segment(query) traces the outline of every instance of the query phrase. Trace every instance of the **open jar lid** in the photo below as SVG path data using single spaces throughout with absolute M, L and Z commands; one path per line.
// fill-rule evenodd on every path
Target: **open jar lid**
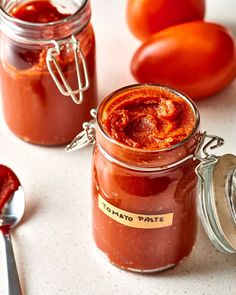
M 229 154 L 221 156 L 210 155 L 203 149 L 206 158 L 200 158 L 201 162 L 197 168 L 196 171 L 199 177 L 199 195 L 198 204 L 200 216 L 205 231 L 215 247 L 222 252 L 229 253 L 236 253 L 236 156 Z M 223 144 L 223 140 L 215 136 L 214 140 L 222 140 L 220 144 L 213 146 L 215 147 Z M 214 141 L 211 138 L 211 143 Z

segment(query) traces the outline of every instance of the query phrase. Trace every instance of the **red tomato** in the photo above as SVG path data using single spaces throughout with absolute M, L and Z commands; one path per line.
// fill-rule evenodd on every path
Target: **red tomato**
M 162 31 L 149 38 L 136 52 L 131 63 L 131 70 L 137 81 L 144 83 L 156 83 L 169 86 L 177 89 L 185 93 L 194 99 L 198 99 L 209 96 L 219 91 L 229 84 L 236 77 L 236 52 L 235 41 L 227 29 L 217 24 L 201 22 L 199 21 L 175 26 Z
M 143 40 L 155 33 L 168 27 L 187 22 L 198 20 L 203 20 L 205 13 L 205 0 L 128 0 L 127 9 L 127 18 L 129 27 L 132 32 L 138 39 Z

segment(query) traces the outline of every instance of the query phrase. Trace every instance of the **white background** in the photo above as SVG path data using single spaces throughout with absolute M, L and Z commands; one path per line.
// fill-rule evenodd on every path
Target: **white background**
M 215 250 L 204 233 L 200 224 L 198 239 L 195 249 L 189 258 L 181 265 L 169 271 L 151 275 L 142 275 L 125 272 L 109 264 L 98 255 L 95 249 L 91 234 L 90 165 L 92 149 L 88 148 L 79 152 L 69 155 L 64 152 L 63 148 L 45 148 L 29 145 L 18 139 L 9 131 L 4 122 L 1 113 L 0 122 L 0 162 L 13 168 L 19 177 L 25 190 L 27 206 L 25 217 L 21 225 L 12 232 L 13 241 L 21 282 L 25 294 L 35 295 L 78 294 L 100 295 L 121 294 L 161 294 L 177 295 L 190 294 L 212 295 L 222 294 L 227 295 L 236 294 L 236 255 L 227 255 L 219 253 Z M 125 0 L 92 0 L 93 20 L 97 41 L 97 50 L 99 93 L 100 100 L 112 91 L 118 88 L 135 82 L 130 74 L 129 67 L 132 55 L 139 44 L 128 30 L 125 18 Z M 236 81 L 223 92 L 213 97 L 198 103 L 202 120 L 202 130 L 206 130 L 211 134 L 217 134 L 225 138 L 226 143 L 220 153 L 236 153 Z M 207 19 L 227 25 L 236 36 L 236 0 L 208 0 Z M 0 294 L 6 294 L 4 287 L 5 280 L 2 247 L 0 247 Z

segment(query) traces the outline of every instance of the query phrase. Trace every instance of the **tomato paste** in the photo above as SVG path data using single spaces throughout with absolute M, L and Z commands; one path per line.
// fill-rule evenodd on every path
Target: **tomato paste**
M 13 16 L 24 21 L 36 23 L 47 23 L 51 22 L 58 21 L 69 16 L 69 14 L 63 14 L 58 11 L 57 8 L 52 5 L 51 2 L 47 1 L 30 1 L 16 7 L 12 9 L 13 10 L 9 13 Z
M 112 263 L 127 270 L 147 272 L 160 271 L 176 265 L 189 255 L 195 243 L 197 224 L 196 190 L 197 180 L 195 169 L 197 162 L 192 159 L 195 150 L 201 136 L 198 130 L 199 124 L 198 112 L 193 104 L 181 94 L 165 87 L 146 85 L 137 85 L 122 89 L 110 95 L 100 106 L 98 110 L 98 123 L 96 131 L 97 144 L 94 151 L 93 165 L 93 231 L 96 245 Z
M 0 213 L 5 204 L 6 204 L 11 197 L 13 193 L 17 190 L 20 185 L 19 181 L 15 174 L 14 174 L 12 170 L 5 166 L 1 165 L 0 166 Z
M 113 138 L 119 142 L 131 147 L 145 149 L 150 149 L 155 150 L 167 148 L 176 144 L 182 141 L 191 134 L 195 124 L 195 120 L 192 108 L 186 101 L 181 98 L 162 91 L 157 92 L 157 91 L 149 89 L 149 92 L 144 96 L 137 91 L 128 97 L 124 94 L 120 95 L 106 107 L 103 113 L 103 121 L 102 123 L 105 131 Z
M 89 21 L 88 4 L 73 14 L 63 13 L 64 9 L 58 9 L 49 1 L 29 1 L 22 4 L 18 3 L 7 13 L 12 16 L 11 20 L 14 24 L 8 36 L 8 23 L 3 16 L 3 32 L 1 36 L 1 57 L 0 74 L 2 85 L 2 92 L 4 115 L 7 123 L 11 130 L 19 137 L 29 142 L 42 145 L 59 145 L 69 143 L 81 129 L 82 123 L 88 119 L 90 109 L 96 106 L 97 95 L 95 63 L 95 42 L 93 29 Z M 73 45 L 69 43 L 73 34 L 78 39 L 86 62 L 90 88 L 84 92 L 84 101 L 80 106 L 73 102 L 70 96 L 65 96 L 60 92 L 48 70 L 46 59 L 49 48 L 54 47 L 56 43 L 50 40 L 55 40 L 64 46 L 60 46 L 60 54 L 55 58 L 58 64 L 72 90 L 78 89 L 78 80 L 76 70 Z M 55 73 L 61 83 L 62 83 L 54 66 L 52 65 Z M 24 21 L 19 23 L 14 21 L 17 19 Z M 84 18 L 83 9 L 86 16 Z M 84 79 L 82 70 L 82 79 Z M 15 39 L 12 34 L 16 35 Z

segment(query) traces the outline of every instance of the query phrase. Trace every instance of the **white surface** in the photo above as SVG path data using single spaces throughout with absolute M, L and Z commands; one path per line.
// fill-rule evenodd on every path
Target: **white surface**
M 97 255 L 91 235 L 90 166 L 92 150 L 88 148 L 80 152 L 68 155 L 64 152 L 63 148 L 42 148 L 24 143 L 11 134 L 0 116 L 0 162 L 13 168 L 19 177 L 25 190 L 26 195 L 27 209 L 23 222 L 12 234 L 17 262 L 22 285 L 25 294 L 33 295 L 80 294 L 91 295 L 130 294 L 167 295 L 197 294 L 212 295 L 222 294 L 227 295 L 236 294 L 236 255 L 226 255 L 218 253 L 212 246 L 200 227 L 196 248 L 188 259 L 181 265 L 169 271 L 152 275 L 142 275 L 125 272 L 112 266 Z M 129 72 L 129 65 L 131 57 L 139 42 L 133 38 L 127 28 L 125 20 L 125 0 L 92 0 L 93 10 L 93 22 L 96 32 L 98 52 L 98 70 L 99 94 L 101 99 L 110 92 L 122 86 L 135 83 Z M 219 95 L 198 103 L 202 118 L 202 130 L 225 137 L 226 143 L 221 152 L 236 153 L 236 138 L 235 134 L 236 114 L 236 81 Z M 229 26 L 236 33 L 236 21 L 235 17 L 236 5 L 235 0 L 208 0 L 208 19 L 220 22 Z M 7 294 L 4 290 L 4 270 L 2 253 L 0 249 L 0 294 Z

